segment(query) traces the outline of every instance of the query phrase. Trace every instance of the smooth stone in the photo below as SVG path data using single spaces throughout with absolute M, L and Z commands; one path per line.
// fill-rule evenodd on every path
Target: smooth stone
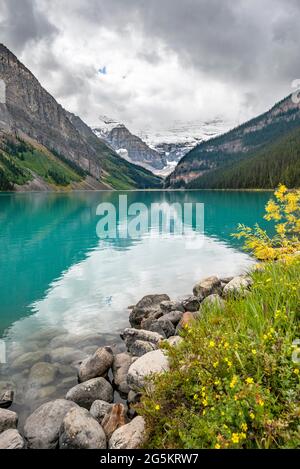
M 30 385 L 33 386 L 44 386 L 53 382 L 56 376 L 57 372 L 57 368 L 53 364 L 45 362 L 38 362 L 31 368 L 28 380 Z
M 132 327 L 139 327 L 143 318 L 147 317 L 152 311 L 160 309 L 160 303 L 164 301 L 170 301 L 169 295 L 163 294 L 157 294 L 155 295 L 147 295 L 142 298 L 133 308 L 130 313 L 129 320 Z
M 146 384 L 146 378 L 153 374 L 162 373 L 169 370 L 169 365 L 168 358 L 162 350 L 155 350 L 144 355 L 136 360 L 130 367 L 128 371 L 127 380 L 130 388 L 135 391 L 140 391 Z
M 158 324 L 161 326 L 166 338 L 168 338 L 175 334 L 175 328 L 173 324 L 169 319 L 164 316 L 163 316 L 157 320 Z
M 37 351 L 33 352 L 28 352 L 23 354 L 14 360 L 12 364 L 11 363 L 11 368 L 15 369 L 30 368 L 34 363 L 42 361 L 45 357 L 46 355 L 45 351 Z
M 112 366 L 112 370 L 114 383 L 118 390 L 122 394 L 128 394 L 130 389 L 127 383 L 127 374 L 130 367 L 132 363 L 132 356 L 127 353 L 121 353 L 116 355 L 115 354 Z
M 108 414 L 111 410 L 114 404 L 105 401 L 99 400 L 95 400 L 97 401 L 94 401 L 90 409 L 90 413 L 95 420 L 101 425 L 102 421 L 106 414 Z
M 203 279 L 194 286 L 193 291 L 194 296 L 202 296 L 203 298 L 213 293 L 217 293 L 221 286 L 221 282 L 219 278 L 215 276 L 211 276 Z
M 25 394 L 25 400 L 30 402 L 35 401 L 43 401 L 53 397 L 56 394 L 57 390 L 56 386 L 52 385 L 48 385 L 50 386 L 38 387 L 32 387 L 28 389 L 27 390 Z
M 88 381 L 90 379 L 98 377 L 105 375 L 112 365 L 113 361 L 113 350 L 109 347 L 105 347 L 101 348 L 98 348 L 94 354 L 90 357 L 84 360 L 80 366 L 78 376 L 80 382 Z
M 224 297 L 227 297 L 233 295 L 238 295 L 242 296 L 248 289 L 251 285 L 252 284 L 252 280 L 250 277 L 238 276 L 236 277 L 235 277 L 224 287 L 223 292 Z
M 50 348 L 54 349 L 62 347 L 69 347 L 73 348 L 82 349 L 87 346 L 95 345 L 100 346 L 103 340 L 103 335 L 99 333 L 93 333 L 95 334 L 74 335 L 70 335 L 62 334 L 56 337 L 54 337 L 50 343 Z
M 129 351 L 133 356 L 140 357 L 147 353 L 156 349 L 157 349 L 157 346 L 152 343 L 144 341 L 138 340 L 136 340 L 131 346 L 129 349 Z
M 7 449 L 23 449 L 24 447 L 24 441 L 22 437 L 19 432 L 15 429 L 9 429 L 7 430 L 6 430 L 0 434 L 0 450 Z
M 221 283 L 227 284 L 228 283 L 235 277 L 231 276 L 229 277 L 224 277 L 220 278 Z
M 4 431 L 10 429 L 14 428 L 13 429 L 17 427 L 18 420 L 18 416 L 15 412 L 5 409 L 0 408 L 0 433 Z
M 140 340 L 152 343 L 156 345 L 161 341 L 164 337 L 157 333 L 146 330 L 140 329 L 130 328 L 126 328 L 121 334 L 121 338 L 124 340 L 127 347 L 129 349 L 133 343 L 137 340 Z
M 104 417 L 102 422 L 102 426 L 108 440 L 116 430 L 122 426 L 127 424 L 128 422 L 126 415 L 127 413 L 127 409 L 122 403 L 118 403 L 113 405 L 110 411 Z
M 180 301 L 164 301 L 160 303 L 160 307 L 163 312 L 164 315 L 171 312 L 176 311 L 184 312 L 184 308 Z
M 42 405 L 31 414 L 26 420 L 24 428 L 24 436 L 28 443 L 28 447 L 32 449 L 54 449 L 58 447 L 59 431 L 62 423 L 65 416 L 71 408 L 78 406 L 74 402 L 62 399 L 58 399 L 46 403 Z
M 159 334 L 163 339 L 166 339 L 166 335 L 163 328 L 162 324 L 160 323 L 156 320 L 152 321 L 148 327 L 148 331 Z
M 7 408 L 11 406 L 13 402 L 14 396 L 14 391 L 10 389 L 2 392 L 1 390 L 0 395 L 0 408 Z
M 180 301 L 184 309 L 184 311 L 192 312 L 196 312 L 199 310 L 201 302 L 203 299 L 202 295 L 201 297 L 200 297 L 189 295 L 188 296 L 182 297 Z
M 175 326 L 178 324 L 181 319 L 183 315 L 184 311 L 175 310 L 173 311 L 172 311 L 163 315 L 162 317 L 158 319 L 158 321 L 167 320 L 168 320 Z
M 179 336 L 172 336 L 167 339 L 167 342 L 173 347 L 175 347 L 179 345 L 183 342 L 183 338 Z
M 59 381 L 56 385 L 57 389 L 64 389 L 62 390 L 68 389 L 71 387 L 73 387 L 78 384 L 78 383 L 77 379 L 73 376 L 68 376 L 63 379 Z
M 136 449 L 140 447 L 145 441 L 145 422 L 142 416 L 137 416 L 129 423 L 117 429 L 112 435 L 109 441 L 109 449 Z
M 76 407 L 69 410 L 69 411 L 64 418 L 60 429 L 59 442 L 59 449 L 106 449 L 107 445 L 106 441 L 106 437 L 103 429 L 100 425 L 85 408 Z
M 226 303 L 225 302 L 218 294 L 214 294 L 207 296 L 203 301 L 200 308 L 207 307 L 215 307 L 220 310 L 224 310 L 225 308 Z
M 110 383 L 102 377 L 98 378 L 94 378 L 83 383 L 78 384 L 69 390 L 66 395 L 66 399 L 76 402 L 80 406 L 85 408 L 89 410 L 92 404 L 96 400 L 102 400 L 106 401 L 110 403 L 113 402 L 113 389 Z
M 50 351 L 50 358 L 52 362 L 58 362 L 64 364 L 71 364 L 77 362 L 81 363 L 81 362 L 87 358 L 87 354 L 81 351 L 82 350 L 75 349 L 71 347 L 59 347 Z

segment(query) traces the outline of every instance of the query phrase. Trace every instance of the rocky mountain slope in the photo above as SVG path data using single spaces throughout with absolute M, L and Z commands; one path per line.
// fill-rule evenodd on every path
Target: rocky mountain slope
M 253 158 L 261 152 L 268 152 L 268 149 L 278 141 L 286 137 L 294 130 L 300 129 L 300 106 L 292 102 L 291 95 L 278 103 L 269 111 L 220 136 L 202 143 L 185 155 L 166 182 L 168 187 L 216 188 L 223 187 L 223 183 L 222 174 L 230 168 L 238 167 L 242 162 Z M 267 182 L 269 174 L 267 168 L 265 168 L 266 187 L 270 187 L 271 181 Z M 251 183 L 244 180 L 245 187 L 250 187 Z M 213 178 L 214 173 L 218 176 Z M 235 176 L 238 177 L 238 171 Z
M 17 187 L 21 181 L 14 174 L 23 171 L 22 184 L 26 186 L 34 181 L 43 180 L 48 188 L 60 184 L 56 182 L 63 178 L 49 176 L 49 168 L 44 170 L 37 164 L 35 151 L 39 151 L 43 162 L 51 156 L 52 164 L 51 175 L 59 161 L 63 161 L 64 168 L 73 169 L 80 178 L 83 189 L 88 178 L 88 188 L 111 188 L 156 187 L 160 186 L 160 180 L 148 171 L 126 162 L 101 140 L 78 118 L 72 117 L 40 84 L 34 76 L 4 45 L 0 45 L 0 79 L 5 83 L 6 91 L 6 97 L 5 102 L 0 102 L 0 133 L 1 151 L 0 170 L 2 185 Z M 24 151 L 20 152 L 18 147 L 24 143 L 26 147 L 25 153 L 31 154 L 30 158 L 24 158 Z M 65 179 L 64 184 L 72 188 L 73 180 Z M 28 159 L 32 160 L 29 165 Z

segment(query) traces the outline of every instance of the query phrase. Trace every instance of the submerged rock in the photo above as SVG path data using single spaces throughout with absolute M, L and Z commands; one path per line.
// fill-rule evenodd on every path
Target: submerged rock
M 59 347 L 50 351 L 50 358 L 52 362 L 58 362 L 64 364 L 69 364 L 77 362 L 81 362 L 87 358 L 88 358 L 87 354 L 83 352 L 80 350 L 70 347 Z
M 46 351 L 36 351 L 34 352 L 28 352 L 23 354 L 14 360 L 11 365 L 11 368 L 16 369 L 30 368 L 34 363 L 39 362 L 44 359 L 46 355 Z
M 18 416 L 15 412 L 5 409 L 0 409 L 0 433 L 6 431 L 4 430 L 13 429 L 17 427 L 18 420 Z
M 203 279 L 194 286 L 193 291 L 194 296 L 199 296 L 204 298 L 208 296 L 213 293 L 217 293 L 220 291 L 221 283 L 220 279 L 219 278 L 215 276 L 211 276 Z
M 100 425 L 91 415 L 86 409 L 78 407 L 74 407 L 65 415 L 60 429 L 59 442 L 59 449 L 106 449 L 106 437 L 102 427 Z
M 44 386 L 53 382 L 56 376 L 57 372 L 57 367 L 50 363 L 44 362 L 38 362 L 31 368 L 28 380 L 30 386 Z
M 130 389 L 127 382 L 127 374 L 130 366 L 132 362 L 132 356 L 127 353 L 121 353 L 114 356 L 112 367 L 113 377 L 114 383 L 118 390 L 122 394 L 128 394 Z
M 7 449 L 23 449 L 24 447 L 24 441 L 22 437 L 19 432 L 15 429 L 8 429 L 0 434 L 0 450 Z
M 98 378 L 94 378 L 83 383 L 77 385 L 70 389 L 66 395 L 66 399 L 73 401 L 80 406 L 85 408 L 89 410 L 92 404 L 96 400 L 102 400 L 106 401 L 110 403 L 113 401 L 113 389 L 110 383 L 102 377 Z
M 70 409 L 78 406 L 73 402 L 62 399 L 57 399 L 44 404 L 34 411 L 27 419 L 24 428 L 24 435 L 30 449 L 54 449 L 58 447 L 59 432 L 63 419 Z
M 160 304 L 164 301 L 170 301 L 169 295 L 164 294 L 158 294 L 154 295 L 149 295 L 145 296 L 135 305 L 131 311 L 129 319 L 130 323 L 132 327 L 139 327 L 143 318 L 147 317 L 156 310 L 160 310 Z
M 102 422 L 102 426 L 108 440 L 116 430 L 122 426 L 126 425 L 128 421 L 126 416 L 127 412 L 127 408 L 123 404 L 119 403 L 113 405 L 110 411 L 104 417 Z
M 80 383 L 96 377 L 100 377 L 106 374 L 112 365 L 113 361 L 113 350 L 109 347 L 105 347 L 101 348 L 98 348 L 94 354 L 90 357 L 86 359 L 81 363 L 78 374 Z
M 128 371 L 127 381 L 131 389 L 135 391 L 138 391 L 146 385 L 146 378 L 152 374 L 161 373 L 165 371 L 169 370 L 168 358 L 162 350 L 155 350 L 144 355 L 136 360 L 130 367 Z
M 129 423 L 117 429 L 112 435 L 109 441 L 109 449 L 135 449 L 140 447 L 145 441 L 145 421 L 141 416 L 137 416 Z

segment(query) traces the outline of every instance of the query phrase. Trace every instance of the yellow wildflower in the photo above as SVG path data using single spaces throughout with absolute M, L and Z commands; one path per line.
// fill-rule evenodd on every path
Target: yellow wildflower
M 249 415 L 252 420 L 256 419 L 255 418 L 255 416 L 253 412 L 250 412 Z
M 216 368 L 218 367 L 219 363 L 219 361 L 217 361 L 213 363 L 213 367 Z
M 253 384 L 254 381 L 253 378 L 249 377 L 246 379 L 246 383 L 249 384 Z
M 212 340 L 210 340 L 209 345 L 210 349 L 211 348 L 215 347 L 215 342 Z
M 158 411 L 160 410 L 160 405 L 158 404 L 155 406 L 155 410 Z
M 251 351 L 254 356 L 257 354 L 257 351 L 254 349 L 251 350 Z
M 240 443 L 239 442 L 239 435 L 238 433 L 234 433 L 233 432 L 232 437 L 231 439 L 234 444 Z
M 220 444 L 216 443 L 218 444 L 215 444 L 215 449 L 220 449 L 221 448 Z
M 234 388 L 237 382 L 237 378 L 238 377 L 234 376 L 231 381 L 230 383 L 230 387 L 231 389 Z
M 248 427 L 246 423 L 242 423 L 241 425 L 241 429 L 245 432 L 247 431 Z
M 297 368 L 293 370 L 293 373 L 297 375 L 299 375 L 299 369 Z

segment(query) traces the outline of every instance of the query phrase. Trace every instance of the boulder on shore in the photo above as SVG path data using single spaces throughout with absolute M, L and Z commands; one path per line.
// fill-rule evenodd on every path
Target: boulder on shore
M 150 331 L 141 329 L 130 328 L 126 328 L 121 334 L 121 338 L 125 341 L 126 347 L 129 349 L 136 340 L 139 340 L 152 343 L 155 345 L 159 344 L 160 341 L 164 339 L 164 337 L 159 334 L 155 332 Z
M 160 310 L 160 304 L 164 301 L 170 301 L 169 295 L 163 294 L 157 294 L 155 295 L 147 295 L 142 298 L 132 309 L 130 315 L 129 320 L 132 327 L 139 327 L 143 318 L 147 317 L 156 310 Z
M 87 380 L 105 375 L 112 365 L 113 361 L 113 350 L 109 347 L 104 347 L 102 348 L 98 348 L 94 354 L 83 361 L 80 365 L 78 375 L 80 382 L 88 381 Z
M 113 402 L 113 389 L 110 383 L 102 377 L 99 377 L 86 381 L 75 386 L 68 391 L 66 395 L 66 399 L 74 402 L 80 406 L 85 408 L 89 410 L 92 404 L 96 400 L 101 400 L 106 401 L 110 403 Z
M 136 357 L 140 357 L 146 354 L 147 353 L 157 349 L 157 347 L 153 343 L 140 340 L 136 340 L 131 346 L 129 349 L 129 351 L 132 355 Z
M 104 417 L 102 422 L 102 426 L 108 440 L 116 430 L 122 426 L 126 425 L 128 421 L 126 414 L 127 414 L 127 409 L 122 403 L 118 403 L 113 405 L 110 411 Z
M 24 441 L 22 437 L 19 432 L 15 429 L 8 429 L 0 434 L 0 450 L 7 449 L 23 449 L 24 447 Z
M 118 390 L 122 394 L 128 394 L 130 389 L 127 383 L 127 374 L 130 366 L 132 362 L 132 356 L 127 353 L 121 353 L 114 356 L 113 364 L 112 365 L 112 369 L 114 384 Z
M 245 295 L 252 283 L 252 279 L 250 277 L 238 276 L 236 277 L 235 277 L 224 287 L 223 291 L 223 295 L 224 297 L 228 297 L 232 295 L 235 296 L 240 296 Z
M 112 435 L 109 441 L 109 449 L 135 449 L 140 447 L 145 441 L 145 422 L 142 416 L 137 416 L 129 423 L 117 429 Z
M 127 380 L 129 385 L 132 390 L 137 391 L 141 390 L 146 384 L 146 378 L 153 374 L 160 373 L 169 370 L 169 365 L 168 358 L 162 350 L 155 350 L 144 355 L 136 360 L 130 367 L 128 371 Z
M 11 389 L 9 389 L 5 391 L 0 391 L 0 408 L 7 408 L 11 406 L 13 402 L 14 396 L 14 391 Z
M 217 294 L 211 294 L 204 299 L 201 305 L 201 308 L 205 307 L 209 307 L 211 306 L 215 307 L 220 310 L 224 310 L 225 306 L 225 301 Z
M 91 415 L 86 409 L 80 407 L 76 407 L 71 409 L 65 416 L 60 429 L 59 442 L 59 449 L 106 449 L 107 446 L 105 433 L 100 425 Z
M 15 429 L 17 426 L 18 420 L 18 416 L 15 412 L 5 409 L 0 408 L 0 433 L 5 431 L 6 430 L 11 429 Z
M 97 401 L 94 401 L 90 409 L 90 413 L 95 420 L 101 425 L 102 421 L 106 414 L 108 414 L 111 410 L 114 404 L 105 401 L 99 400 L 95 400 Z
M 221 282 L 219 278 L 215 276 L 211 276 L 203 279 L 194 286 L 193 291 L 194 296 L 200 296 L 204 298 L 212 294 L 213 293 L 219 293 L 219 292 L 221 288 Z

